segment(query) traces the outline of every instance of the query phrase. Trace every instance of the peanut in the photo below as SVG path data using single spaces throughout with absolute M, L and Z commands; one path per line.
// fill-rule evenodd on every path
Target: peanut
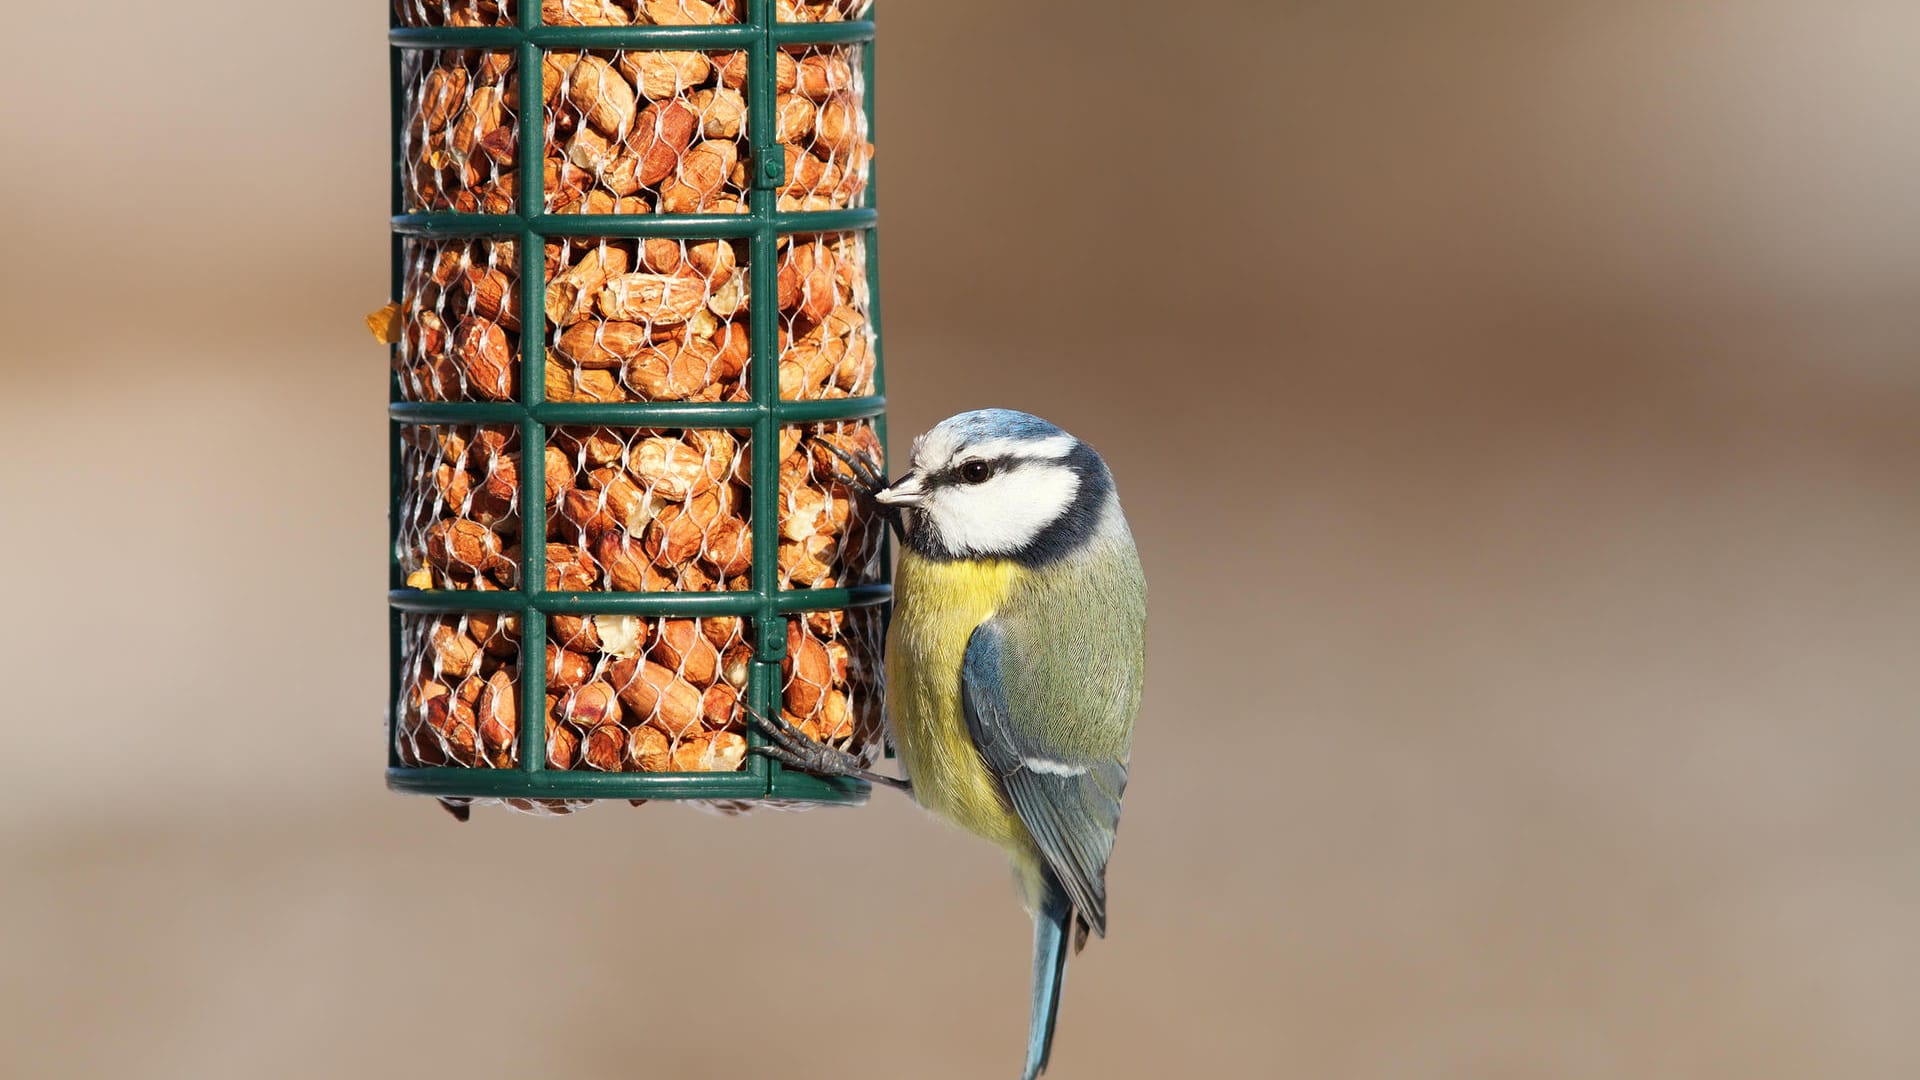
M 610 0 L 542 0 L 542 20 L 549 25 L 600 26 L 628 25 L 631 20 L 625 11 Z
M 621 73 L 634 83 L 641 95 L 651 101 L 671 99 L 692 91 L 707 80 L 713 68 L 706 54 L 698 52 L 641 50 L 622 53 L 617 63 Z
M 589 728 L 605 724 L 620 724 L 622 716 L 621 706 L 613 687 L 604 681 L 591 681 L 580 687 L 568 690 L 561 698 L 557 706 L 557 715 L 564 721 L 582 728 Z
M 631 710 L 637 720 L 674 737 L 700 729 L 702 710 L 702 696 L 700 691 L 665 667 L 650 661 L 618 658 L 607 666 L 607 677 L 617 692 L 621 703 Z
M 661 622 L 651 649 L 652 656 L 662 665 L 677 672 L 681 677 L 698 686 L 711 686 L 717 677 L 720 657 L 717 649 L 705 638 L 694 620 L 682 619 L 666 619 Z

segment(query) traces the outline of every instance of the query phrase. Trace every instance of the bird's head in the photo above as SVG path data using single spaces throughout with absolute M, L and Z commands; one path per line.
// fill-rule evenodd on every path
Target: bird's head
M 874 495 L 877 501 L 900 516 L 908 547 L 933 560 L 1008 559 L 1035 567 L 1081 551 L 1110 528 L 1123 528 L 1109 468 L 1092 448 L 1069 433 L 1038 417 L 1012 410 L 992 409 L 963 413 L 947 419 L 914 441 L 909 472 Z

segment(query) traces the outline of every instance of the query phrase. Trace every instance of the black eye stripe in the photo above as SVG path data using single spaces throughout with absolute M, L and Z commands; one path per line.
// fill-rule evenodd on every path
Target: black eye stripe
M 989 468 L 989 477 L 997 475 L 1004 471 L 1011 465 L 1027 459 L 1009 455 L 986 459 L 971 459 L 953 464 L 942 470 L 932 478 L 933 484 L 939 486 L 963 485 L 968 483 L 963 470 L 983 464 Z
M 992 476 L 996 476 L 1023 465 L 1033 464 L 1063 468 L 1073 468 L 1071 461 L 1064 458 L 1017 454 L 1005 454 L 990 458 L 975 458 L 953 464 L 928 477 L 927 487 L 966 485 L 966 481 L 960 471 L 973 463 L 984 463 L 989 466 Z

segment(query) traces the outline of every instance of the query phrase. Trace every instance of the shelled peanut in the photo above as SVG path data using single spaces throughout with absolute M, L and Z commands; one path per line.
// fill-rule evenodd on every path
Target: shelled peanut
M 541 65 L 545 113 L 544 186 L 546 210 L 553 213 L 746 213 L 751 183 L 746 52 L 636 51 L 545 52 Z M 781 210 L 829 210 L 858 206 L 866 188 L 873 148 L 867 137 L 859 46 L 796 46 L 776 54 L 775 138 L 786 158 L 787 181 L 775 194 Z
M 546 253 L 548 287 L 545 302 L 549 338 L 544 373 L 546 400 L 557 402 L 749 401 L 751 275 L 746 241 L 651 239 L 549 240 Z M 864 236 L 856 232 L 782 237 L 779 243 L 776 287 L 780 395 L 789 401 L 872 394 L 877 355 L 871 322 Z
M 395 747 L 402 765 L 510 768 L 518 760 L 519 615 L 474 612 L 442 616 L 407 615 L 403 619 L 401 693 L 395 709 Z
M 549 718 L 576 733 L 577 757 L 564 767 L 607 772 L 735 772 L 743 766 L 747 747 L 742 696 L 747 690 L 750 654 L 738 617 L 690 619 L 555 615 L 549 618 L 547 658 L 547 709 Z
M 564 427 L 551 430 L 543 455 L 546 500 L 545 587 L 551 591 L 701 592 L 752 589 L 751 448 L 743 433 L 701 429 L 681 431 Z M 425 425 L 402 428 L 402 489 L 395 550 L 410 588 L 494 591 L 518 587 L 521 555 L 520 431 L 511 425 Z M 877 581 L 882 525 L 836 477 L 845 468 L 827 447 L 879 459 L 878 440 L 867 423 L 850 422 L 782 430 L 778 481 L 779 537 L 776 578 L 783 589 L 843 586 Z
M 784 235 L 779 241 L 777 273 L 777 303 L 779 310 L 779 386 L 782 400 L 809 400 L 861 396 L 873 393 L 877 354 L 871 321 L 866 241 L 862 233 Z
M 549 512 L 547 559 L 550 588 L 631 592 L 742 591 L 752 589 L 751 448 L 743 434 L 712 430 L 664 431 L 606 428 L 558 428 L 550 435 L 548 455 L 563 454 L 568 482 Z M 878 551 L 879 525 L 835 478 L 836 461 L 821 443 L 828 439 L 848 451 L 878 455 L 878 441 L 864 424 L 785 430 L 781 434 L 779 580 L 782 588 L 826 586 L 871 578 Z
M 545 311 L 548 335 L 544 375 L 546 400 L 557 402 L 747 401 L 747 373 L 751 350 L 749 317 L 750 276 L 745 240 L 628 239 L 547 241 Z
M 836 22 L 864 18 L 872 5 L 872 0 L 776 0 L 776 19 L 781 22 Z
M 512 52 L 464 49 L 405 52 L 402 73 L 404 88 L 401 137 L 405 207 L 410 211 L 454 211 L 468 213 L 507 214 L 515 212 L 518 177 L 513 168 L 517 151 L 518 84 Z
M 679 620 L 599 615 L 550 617 L 546 655 L 546 768 L 560 770 L 679 772 L 738 771 L 746 759 L 745 716 L 740 702 L 747 678 L 745 662 L 721 660 L 737 653 L 741 638 L 739 619 Z M 425 767 L 511 768 L 519 761 L 520 615 L 470 613 L 446 616 L 409 616 L 403 630 L 403 684 L 396 711 L 396 748 L 402 765 Z
M 812 739 L 836 746 L 871 761 L 878 748 L 882 721 L 883 675 L 880 658 L 881 631 L 878 610 L 868 608 L 811 612 L 790 617 L 787 626 L 787 654 L 781 665 L 781 717 Z
M 396 526 L 396 552 L 410 587 L 494 591 L 514 588 L 518 583 L 522 507 L 519 500 L 520 438 L 518 429 L 509 425 L 425 425 L 401 428 L 401 505 Z M 564 457 L 552 452 L 547 455 L 546 487 L 554 497 L 567 482 Z
M 754 654 L 740 618 L 675 619 L 611 615 L 557 615 L 548 617 L 544 707 L 546 768 L 608 772 L 731 772 L 743 769 L 747 751 L 747 695 Z M 472 612 L 445 616 L 409 615 L 403 624 L 402 683 L 394 732 L 399 762 L 410 767 L 513 768 L 519 763 L 521 659 L 520 615 Z M 882 689 L 876 611 L 859 609 L 794 615 L 787 620 L 787 656 L 780 666 L 780 715 L 810 737 L 873 761 L 879 745 Z
M 544 242 L 545 397 L 554 402 L 744 401 L 749 399 L 751 273 L 743 240 L 561 239 Z M 395 360 L 402 398 L 417 401 L 509 401 L 521 397 L 521 270 L 515 241 L 487 239 L 412 239 L 405 246 L 402 298 L 396 303 Z M 870 318 L 864 235 L 856 233 L 787 236 L 779 240 L 776 289 L 780 393 L 790 401 L 872 394 L 877 355 Z
M 547 25 L 592 26 L 663 25 L 705 25 L 741 23 L 748 5 L 747 0 L 542 0 L 542 20 Z
M 781 589 L 830 588 L 866 584 L 880 580 L 883 570 L 879 561 L 885 525 L 840 479 L 848 470 L 831 449 L 884 466 L 879 440 L 871 425 L 861 420 L 783 429 L 779 469 L 780 545 L 777 558 L 778 577 Z
M 562 427 L 549 433 L 548 453 L 561 455 L 567 480 L 548 512 L 547 555 L 550 588 L 570 591 L 695 592 L 751 589 L 752 561 L 749 487 L 750 445 L 744 434 L 718 430 L 661 431 L 636 429 Z
M 410 240 L 405 244 L 402 295 L 396 306 L 397 338 L 393 359 L 402 398 L 415 401 L 506 401 L 518 397 L 521 317 L 518 288 L 519 272 L 516 243 L 502 240 Z
M 407 27 L 472 27 L 511 26 L 515 24 L 518 0 L 394 0 L 393 7 L 399 25 Z
M 868 139 L 870 125 L 865 110 L 861 46 L 793 46 L 775 54 L 775 138 L 785 155 L 785 182 L 777 191 L 776 207 L 783 211 L 833 210 L 862 205 L 875 146 Z M 744 70 L 744 59 L 730 64 L 727 74 Z

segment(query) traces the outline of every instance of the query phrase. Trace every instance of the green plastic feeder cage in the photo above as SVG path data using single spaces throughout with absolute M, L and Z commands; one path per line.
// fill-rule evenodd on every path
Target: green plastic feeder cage
M 881 750 L 886 531 L 836 479 L 832 446 L 882 455 L 884 433 L 871 133 L 873 25 L 864 0 L 397 0 L 392 28 L 394 303 L 386 312 L 395 375 L 392 384 L 389 787 L 456 805 L 495 799 L 524 810 L 566 811 L 582 800 L 704 800 L 727 805 L 860 804 L 867 785 L 795 773 L 748 751 L 760 741 L 747 716 L 785 716 L 812 735 L 872 760 Z

